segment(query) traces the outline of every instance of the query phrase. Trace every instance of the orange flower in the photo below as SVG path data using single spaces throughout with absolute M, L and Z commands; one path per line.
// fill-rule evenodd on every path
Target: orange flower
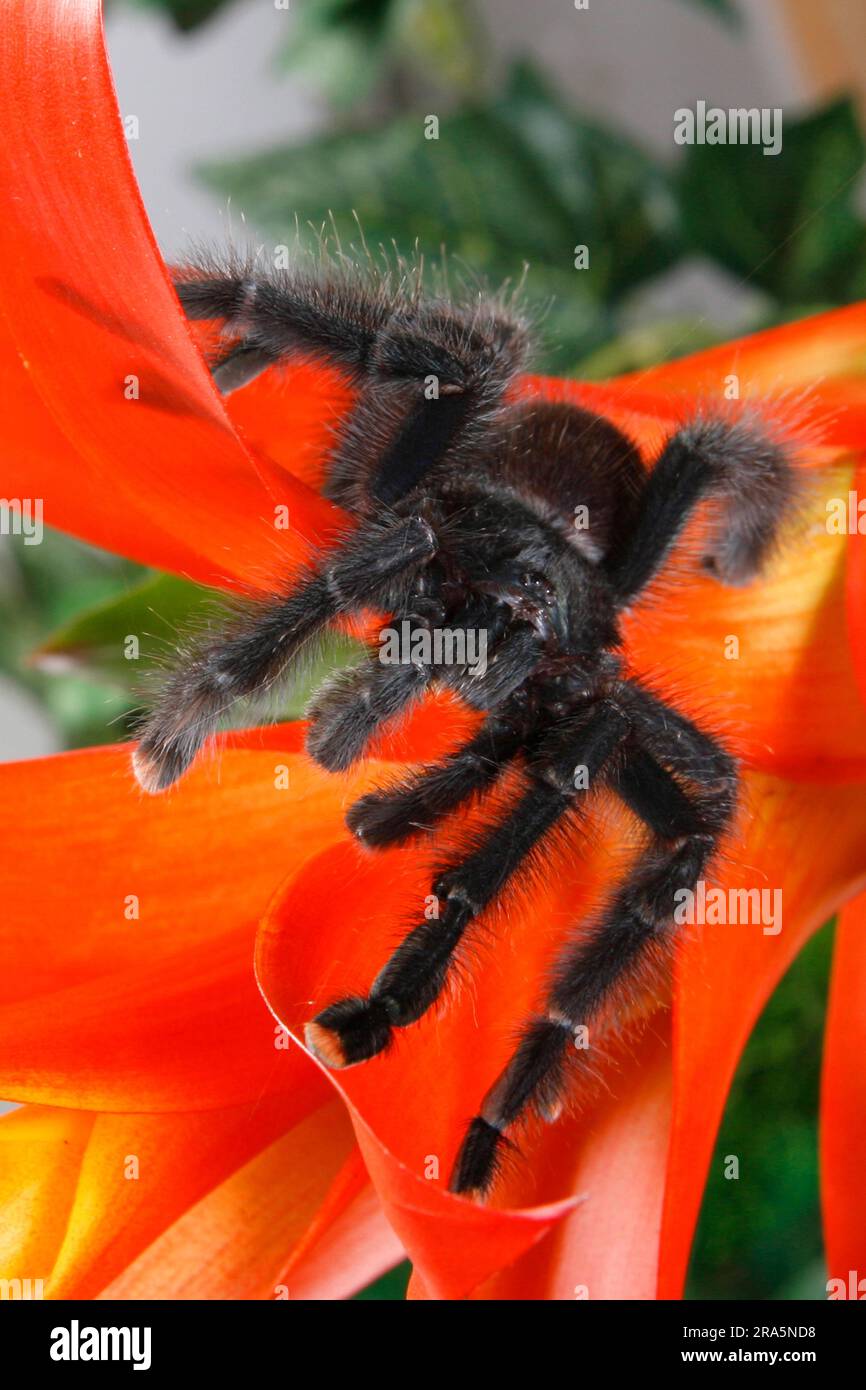
M 443 1187 L 463 1126 L 501 1065 L 551 953 L 609 874 L 612 823 L 584 860 L 560 864 L 534 898 L 509 903 L 507 949 L 479 960 L 472 984 L 441 1017 L 405 1031 L 392 1052 L 363 1067 L 328 1077 L 289 1039 L 322 1004 L 372 978 L 408 900 L 428 881 L 417 849 L 365 855 L 343 828 L 344 807 L 400 763 L 435 756 L 458 740 L 464 715 L 446 700 L 427 706 L 357 775 L 332 779 L 305 758 L 297 725 L 236 734 L 165 799 L 144 799 L 133 783 L 126 749 L 101 749 L 0 768 L 0 843 L 4 844 L 0 1096 L 28 1103 L 0 1121 L 1 1278 L 45 1279 L 50 1297 L 343 1297 L 408 1253 L 415 1266 L 414 1295 L 442 1298 L 678 1297 L 718 1120 L 738 1057 L 762 1005 L 810 932 L 843 904 L 825 1058 L 823 1146 L 829 1273 L 843 1277 L 866 1260 L 866 1212 L 861 1193 L 863 1072 L 859 1007 L 866 968 L 858 893 L 865 886 L 866 660 L 858 626 L 866 587 L 864 540 L 827 534 L 824 500 L 846 494 L 866 449 L 866 306 L 855 306 L 604 386 L 528 380 L 526 391 L 568 397 L 611 416 L 650 453 L 681 417 L 738 377 L 740 398 L 774 402 L 795 420 L 816 485 L 813 521 L 757 585 L 733 592 L 698 578 L 628 620 L 630 662 L 727 735 L 746 767 L 746 809 L 717 878 L 721 887 L 782 889 L 785 921 L 777 935 L 746 924 L 693 930 L 681 948 L 671 1005 L 619 1061 L 608 1091 L 581 1115 L 527 1136 L 528 1162 L 505 1178 L 488 1208 L 449 1195 Z M 139 560 L 222 588 L 268 588 L 340 519 L 314 491 L 331 422 L 350 399 L 337 375 L 302 365 L 265 376 L 228 401 L 220 400 L 174 296 L 134 185 L 107 67 L 96 0 L 9 0 L 0 69 L 4 124 L 0 369 L 8 496 L 43 499 L 45 522 Z M 289 505 L 292 531 L 273 529 L 274 507 Z M 275 764 L 288 769 L 289 791 L 276 789 Z M 139 379 L 139 399 L 124 398 L 129 376 Z

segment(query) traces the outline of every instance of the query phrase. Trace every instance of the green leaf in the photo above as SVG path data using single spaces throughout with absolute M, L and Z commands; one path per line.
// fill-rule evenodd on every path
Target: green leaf
M 174 576 L 160 575 L 149 579 L 120 595 L 87 609 L 60 627 L 31 654 L 31 664 L 40 670 L 57 673 L 74 671 L 107 680 L 126 689 L 130 688 L 143 671 L 165 661 L 182 631 L 215 607 L 214 592 Z
M 626 139 L 573 112 L 538 72 L 529 64 L 519 64 L 512 71 L 507 91 L 495 108 L 513 131 L 515 139 L 525 144 L 536 164 L 541 184 L 552 205 L 559 208 L 569 229 L 575 231 L 574 240 L 588 245 L 591 258 L 590 282 L 599 298 L 617 297 L 672 265 L 680 251 L 678 214 L 669 175 L 648 153 Z M 544 249 L 559 255 L 559 246 L 554 243 Z
M 287 40 L 279 56 L 282 65 L 315 81 L 334 104 L 348 106 L 364 97 L 380 75 L 388 48 L 390 24 L 397 0 L 307 0 L 297 11 Z
M 409 1279 L 411 1275 L 411 1265 L 407 1262 L 403 1262 L 358 1293 L 353 1296 L 358 1301 L 401 1301 L 405 1300 Z
M 622 374 L 643 370 L 655 365 L 714 346 L 723 341 L 725 335 L 712 329 L 704 319 L 672 318 L 629 328 L 619 336 L 576 363 L 576 374 L 583 380 L 606 380 Z
M 226 606 L 214 591 L 170 575 L 158 575 L 122 595 L 84 611 L 53 634 L 31 654 L 31 665 L 43 672 L 64 675 L 76 673 L 123 691 L 145 694 L 145 676 L 168 666 L 180 641 L 212 624 L 218 627 Z M 268 712 L 275 718 L 300 718 L 313 692 L 332 671 L 357 659 L 364 652 L 361 644 L 338 633 L 329 633 L 286 684 L 285 693 Z
M 741 22 L 741 17 L 734 0 L 684 0 L 682 1 L 694 7 L 712 12 L 717 17 L 734 26 L 739 26 Z
M 466 92 L 477 89 L 480 57 L 478 29 L 466 0 L 307 0 L 298 11 L 279 59 L 283 65 L 315 82 L 335 106 L 348 107 L 364 97 L 389 68 L 398 69 L 403 65 L 421 70 L 427 80 L 438 80 L 453 91 Z
M 609 301 L 674 262 L 679 248 L 675 208 L 666 174 L 638 149 L 570 111 L 530 67 L 516 67 L 502 96 L 440 118 L 437 138 L 425 138 L 425 115 L 404 116 L 378 128 L 340 132 L 250 158 L 205 166 L 201 174 L 210 186 L 231 197 L 247 218 L 280 243 L 292 240 L 296 220 L 319 227 L 333 214 L 340 238 L 357 245 L 356 213 L 370 247 L 395 246 L 409 256 L 417 245 L 429 261 L 446 245 L 451 262 L 463 263 L 495 284 L 520 277 L 528 260 L 527 295 L 540 308 L 556 305 L 545 326 L 556 352 L 544 365 L 554 366 L 600 345 L 611 333 Z M 576 245 L 589 246 L 589 270 L 574 269 Z
M 399 0 L 395 6 L 393 30 L 396 48 L 410 66 L 428 82 L 431 76 L 452 91 L 468 97 L 477 95 L 486 85 L 485 74 L 489 64 L 490 42 L 477 20 L 473 5 L 466 0 Z
M 681 180 L 684 226 L 691 246 L 773 294 L 781 303 L 826 301 L 845 302 L 866 294 L 866 226 L 854 207 L 854 197 L 866 157 L 866 149 L 851 102 L 842 101 L 783 128 L 783 148 L 777 156 L 764 156 L 761 145 L 696 145 L 689 148 Z

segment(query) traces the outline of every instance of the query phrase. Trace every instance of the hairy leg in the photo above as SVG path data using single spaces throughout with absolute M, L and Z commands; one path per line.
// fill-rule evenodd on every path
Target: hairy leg
M 207 641 L 174 671 L 142 727 L 132 766 L 143 789 L 156 793 L 169 786 L 188 769 L 201 746 L 217 729 L 220 718 L 236 700 L 262 693 L 284 672 L 305 642 L 335 617 L 381 599 L 391 589 L 397 576 L 412 574 L 431 559 L 437 547 L 436 537 L 428 522 L 415 515 L 387 526 L 364 526 L 328 556 L 322 569 L 311 574 L 287 595 L 260 605 L 236 631 Z
M 316 356 L 347 371 L 360 387 L 358 400 L 345 421 L 330 464 L 328 494 L 354 512 L 369 510 L 369 498 L 390 506 L 416 487 L 429 471 L 448 456 L 478 448 L 488 438 L 505 392 L 526 357 L 526 335 L 522 323 L 489 299 L 456 308 L 425 300 L 382 278 L 334 267 L 317 274 L 290 271 L 262 274 L 243 266 L 184 273 L 175 284 L 189 318 L 223 320 L 237 340 L 213 366 L 215 380 L 225 390 L 237 389 L 267 367 L 292 356 Z
M 323 1010 L 307 1028 L 307 1045 L 329 1066 L 345 1066 L 366 1060 L 386 1048 L 394 1029 L 417 1021 L 440 996 L 457 950 L 469 926 L 493 901 L 580 796 L 573 783 L 576 762 L 588 769 L 592 786 L 628 731 L 626 721 L 616 708 L 602 701 L 581 718 L 566 722 L 556 731 L 555 744 L 512 811 L 503 820 L 484 831 L 474 851 L 452 863 L 434 882 L 431 890 L 440 903 L 439 917 L 421 922 L 406 937 L 374 981 L 367 996 L 342 999 Z
M 367 794 L 352 806 L 347 815 L 347 824 L 361 842 L 373 848 L 399 843 L 419 833 L 432 831 L 452 810 L 489 790 L 520 749 L 526 736 L 527 721 L 519 703 L 514 709 L 507 704 L 489 717 L 472 739 L 441 762 L 409 776 L 398 785 Z
M 678 934 L 674 917 L 678 891 L 693 889 L 716 850 L 733 812 L 736 779 L 732 763 L 726 787 L 711 786 L 702 794 L 688 789 L 631 735 L 611 783 L 651 830 L 653 841 L 595 922 L 565 951 L 556 966 L 543 1013 L 527 1022 L 512 1058 L 483 1101 L 478 1115 L 472 1120 L 455 1164 L 451 1185 L 454 1192 L 484 1194 L 491 1185 L 510 1130 L 531 1111 L 546 1119 L 558 1116 L 571 1073 L 587 1060 L 587 1052 L 572 1047 L 577 1029 L 602 1031 L 635 994 L 649 994 L 669 970 Z M 673 734 L 670 745 L 680 758 L 680 771 L 699 786 L 706 772 L 704 743 L 709 737 L 694 729 L 693 751 L 699 760 L 686 762 Z
M 745 583 L 759 571 L 778 534 L 779 525 L 796 498 L 795 475 L 787 451 L 767 435 L 757 422 L 696 419 L 671 437 L 647 479 L 634 521 L 626 529 L 604 564 L 621 605 L 628 605 L 659 572 L 698 504 L 708 500 L 718 505 L 703 563 L 724 583 Z

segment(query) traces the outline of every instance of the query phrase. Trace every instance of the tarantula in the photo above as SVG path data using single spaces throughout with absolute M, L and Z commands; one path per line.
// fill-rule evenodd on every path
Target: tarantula
M 585 1056 L 570 1045 L 577 1031 L 625 1005 L 635 988 L 668 968 L 678 933 L 673 914 L 676 891 L 694 888 L 718 849 L 735 809 L 739 779 L 735 760 L 719 741 L 624 672 L 619 617 L 660 573 L 696 507 L 708 504 L 701 563 L 722 583 L 746 582 L 760 571 L 793 495 L 793 469 L 785 448 L 755 419 L 701 415 L 673 432 L 651 469 L 614 424 L 575 405 L 517 400 L 512 388 L 528 357 L 528 326 L 508 303 L 478 295 L 461 304 L 346 268 L 262 274 L 213 264 L 180 272 L 175 284 L 188 317 L 222 321 L 227 343 L 211 368 L 221 390 L 232 391 L 291 355 L 320 358 L 345 370 L 357 387 L 356 403 L 335 436 L 325 489 L 357 522 L 319 562 L 239 624 L 207 639 L 171 674 L 143 727 L 133 766 L 147 792 L 164 790 L 185 772 L 232 702 L 261 692 L 290 669 L 304 645 L 328 623 L 373 607 L 419 632 L 483 630 L 492 653 L 483 672 L 461 665 L 385 664 L 376 657 L 326 686 L 311 708 L 308 751 L 325 769 L 340 773 L 364 755 L 376 733 L 434 686 L 450 688 L 485 718 L 466 745 L 390 787 L 364 796 L 347 812 L 350 831 L 371 850 L 427 834 L 471 799 L 482 808 L 506 768 L 519 767 L 520 789 L 509 810 L 490 815 L 462 853 L 450 855 L 432 884 L 439 915 L 419 920 L 370 984 L 324 1008 L 306 1027 L 307 1046 L 330 1068 L 359 1064 L 385 1050 L 395 1031 L 419 1020 L 441 995 L 466 933 L 566 818 L 602 788 L 616 793 L 647 828 L 647 845 L 596 916 L 562 952 L 537 1015 L 527 1020 L 510 1060 L 469 1125 L 450 1181 L 453 1192 L 482 1196 L 489 1189 L 510 1130 L 531 1113 L 555 1119 L 571 1072 Z M 575 527 L 576 509 L 587 508 L 588 526 Z

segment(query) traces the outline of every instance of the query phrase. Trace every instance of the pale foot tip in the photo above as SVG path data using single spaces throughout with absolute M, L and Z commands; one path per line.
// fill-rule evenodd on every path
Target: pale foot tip
M 159 794 L 166 789 L 167 784 L 162 780 L 158 764 L 139 746 L 132 751 L 131 760 L 133 773 L 140 787 L 147 793 L 151 795 Z
M 341 1069 L 348 1065 L 339 1035 L 333 1030 L 325 1027 L 315 1021 L 305 1024 L 304 1036 L 307 1049 L 324 1065 L 331 1069 Z

